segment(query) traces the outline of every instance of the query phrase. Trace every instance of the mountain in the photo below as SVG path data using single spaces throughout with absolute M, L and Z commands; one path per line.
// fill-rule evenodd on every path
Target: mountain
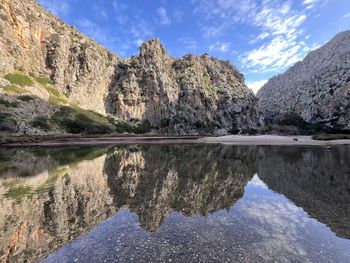
M 259 106 L 266 120 L 274 122 L 277 121 L 287 114 L 291 113 L 309 123 L 323 125 L 329 129 L 344 130 L 350 130 L 350 31 L 346 31 L 338 34 L 326 44 L 318 49 L 309 53 L 302 61 L 297 63 L 285 73 L 272 78 L 261 88 L 257 94 L 259 101 Z
M 0 31 L 2 36 L 0 41 L 0 132 L 13 134 L 88 133 L 129 132 L 143 133 L 147 132 L 171 134 L 188 134 L 209 133 L 224 134 L 233 129 L 255 129 L 261 124 L 257 98 L 245 84 L 243 75 L 228 61 L 221 61 L 207 55 L 199 56 L 187 55 L 178 59 L 170 57 L 158 39 L 153 39 L 140 46 L 140 55 L 122 59 L 60 20 L 32 0 L 1 0 L 0 5 Z

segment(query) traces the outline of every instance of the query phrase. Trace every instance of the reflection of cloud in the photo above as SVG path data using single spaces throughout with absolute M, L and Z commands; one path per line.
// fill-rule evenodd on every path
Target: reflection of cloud
M 278 255 L 285 254 L 291 254 L 298 257 L 308 255 L 304 246 L 306 236 L 301 234 L 308 228 L 306 226 L 315 223 L 312 219 L 308 218 L 305 212 L 300 208 L 296 206 L 284 197 L 269 190 L 266 184 L 255 175 L 245 189 L 260 188 L 266 189 L 268 192 L 256 195 L 247 194 L 231 211 L 232 214 L 234 209 L 238 209 L 238 213 L 247 219 L 248 222 L 252 222 L 256 232 L 261 238 L 257 242 L 252 244 L 253 249 L 261 252 L 263 256 L 264 260 L 274 260 Z M 310 262 L 306 258 L 304 262 Z
M 258 174 L 255 174 L 250 182 L 248 182 L 247 186 L 252 185 L 256 187 L 258 187 L 268 189 L 267 185 L 256 175 Z

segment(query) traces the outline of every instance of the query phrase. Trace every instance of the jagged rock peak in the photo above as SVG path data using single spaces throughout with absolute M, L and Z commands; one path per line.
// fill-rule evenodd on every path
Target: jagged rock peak
M 145 56 L 154 57 L 167 55 L 167 53 L 159 38 L 154 38 L 143 43 L 140 48 L 140 56 Z

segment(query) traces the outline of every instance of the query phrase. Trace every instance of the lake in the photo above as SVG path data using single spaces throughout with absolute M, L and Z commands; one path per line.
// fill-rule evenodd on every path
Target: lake
M 0 262 L 211 262 L 350 262 L 350 146 L 337 146 L 330 149 L 319 146 L 247 146 L 174 144 L 170 145 L 132 145 L 96 147 L 56 147 L 0 148 Z

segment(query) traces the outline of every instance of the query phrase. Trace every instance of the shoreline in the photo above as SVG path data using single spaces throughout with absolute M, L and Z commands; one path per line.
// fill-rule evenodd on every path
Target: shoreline
M 321 146 L 344 145 L 350 145 L 350 139 L 332 140 L 315 140 L 310 137 L 312 136 L 302 136 L 298 135 L 294 136 L 268 135 L 254 135 L 250 136 L 238 135 L 231 135 L 215 137 L 201 136 L 124 136 L 95 137 L 76 137 L 72 136 L 57 138 L 34 138 L 36 137 L 19 138 L 23 140 L 21 141 L 8 142 L 0 144 L 0 147 L 15 147 L 38 146 L 48 147 L 69 146 L 88 146 L 128 144 L 214 144 L 237 145 L 261 145 L 270 146 L 274 145 L 279 146 L 291 146 L 295 145 L 304 146 Z

